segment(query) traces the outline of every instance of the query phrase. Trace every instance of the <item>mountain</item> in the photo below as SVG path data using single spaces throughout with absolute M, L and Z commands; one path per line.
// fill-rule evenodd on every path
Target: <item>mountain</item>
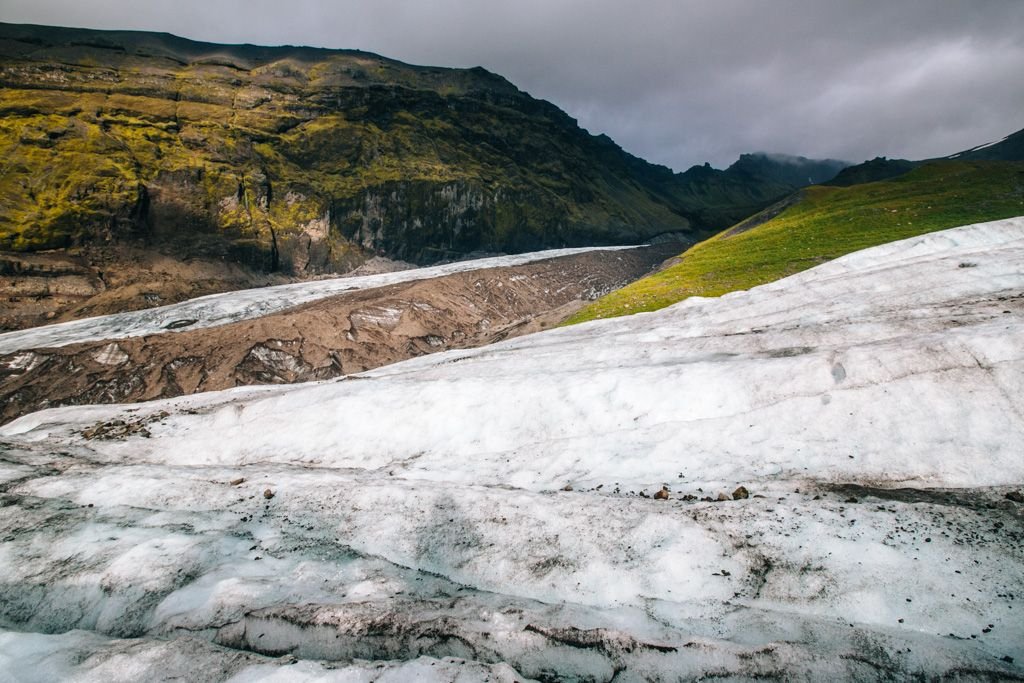
M 871 182 L 886 180 L 900 176 L 917 167 L 920 163 L 903 159 L 889 159 L 885 157 L 877 157 L 871 160 L 843 169 L 831 180 L 822 184 L 843 187 Z
M 607 295 L 570 317 L 570 323 L 660 309 L 692 296 L 716 296 L 765 284 L 860 249 L 965 224 L 1024 215 L 1024 161 L 962 161 L 958 159 L 922 163 L 907 173 L 889 180 L 844 186 L 816 186 L 803 189 L 758 214 L 690 248 L 655 273 Z
M 1015 161 L 1024 160 L 1024 128 L 997 141 L 988 143 L 945 157 L 949 159 L 970 160 Z
M 742 154 L 736 162 L 724 170 L 713 169 L 709 164 L 693 167 L 673 177 L 666 192 L 672 196 L 672 206 L 679 212 L 689 217 L 694 225 L 721 229 L 747 217 L 796 189 L 829 180 L 849 163 L 836 160 L 813 160 L 802 157 L 764 153 Z
M 884 157 L 877 157 L 861 164 L 849 166 L 843 169 L 831 180 L 823 184 L 839 186 L 847 186 L 890 179 L 904 174 L 924 163 L 931 161 L 955 160 L 1024 161 L 1024 129 L 1009 135 L 998 141 L 988 143 L 944 157 L 920 161 L 912 161 L 904 159 L 888 159 Z
M 481 68 L 455 69 L 415 66 L 361 51 L 198 43 L 166 34 L 0 24 L 0 248 L 20 252 L 127 244 L 155 248 L 178 259 L 218 259 L 263 272 L 280 271 L 301 276 L 349 270 L 373 253 L 425 264 L 477 252 L 518 252 L 555 246 L 630 243 L 659 238 L 691 242 L 727 226 L 836 167 L 836 163 L 750 154 L 725 171 L 700 166 L 679 174 L 626 153 L 605 135 L 591 135 L 553 104 L 533 98 L 502 78 Z
M 1024 494 L 1024 218 L 945 231 L 865 250 L 756 290 L 686 303 L 657 312 L 535 334 L 486 347 L 426 356 L 336 381 L 232 389 L 134 405 L 74 406 L 36 412 L 1 427 L 0 550 L 0 668 L 18 681 L 496 681 L 1020 681 L 1024 676 Z
M 752 184 L 773 182 L 780 186 L 799 187 L 824 183 L 833 178 L 844 169 L 851 165 L 847 162 L 833 159 L 815 160 L 800 156 L 793 156 L 781 154 L 758 153 L 741 155 L 738 161 L 726 170 L 725 175 L 731 175 L 739 179 L 745 179 Z

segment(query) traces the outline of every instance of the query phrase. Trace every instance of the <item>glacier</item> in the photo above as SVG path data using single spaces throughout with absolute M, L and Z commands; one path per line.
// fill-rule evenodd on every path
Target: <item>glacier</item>
M 566 248 L 466 260 L 432 266 L 368 275 L 331 277 L 266 287 L 231 291 L 208 295 L 173 304 L 127 312 L 86 318 L 8 332 L 0 334 L 0 355 L 25 349 L 63 346 L 100 339 L 119 339 L 171 332 L 207 328 L 261 317 L 297 306 L 355 290 L 378 288 L 418 280 L 489 268 L 516 266 L 543 260 L 596 251 L 611 251 L 635 248 L 628 246 Z
M 27 415 L 0 429 L 0 681 L 170 679 L 247 681 L 691 680 L 697 678 L 1024 680 L 1024 505 L 1013 499 L 1024 484 L 1024 217 L 948 230 L 858 252 L 771 284 L 713 299 L 691 298 L 665 310 L 538 333 L 482 348 L 430 355 L 341 379 L 300 385 L 241 388 L 144 404 L 58 408 Z M 135 323 L 107 316 L 101 335 Z

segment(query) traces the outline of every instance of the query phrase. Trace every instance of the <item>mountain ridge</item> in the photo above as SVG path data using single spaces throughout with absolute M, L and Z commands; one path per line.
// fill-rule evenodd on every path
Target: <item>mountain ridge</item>
M 1024 161 L 1024 130 L 1019 130 L 998 140 L 979 145 L 950 155 L 915 161 L 904 159 L 890 159 L 882 156 L 842 169 L 830 180 L 819 184 L 839 186 L 847 186 L 896 178 L 926 163 L 957 160 L 964 161 Z

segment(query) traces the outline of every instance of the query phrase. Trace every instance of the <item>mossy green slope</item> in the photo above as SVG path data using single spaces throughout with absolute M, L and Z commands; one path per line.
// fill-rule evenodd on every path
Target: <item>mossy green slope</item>
M 670 207 L 656 183 L 674 174 L 631 157 L 606 138 L 589 134 L 554 106 L 523 93 L 501 77 L 483 70 L 417 67 L 363 52 L 202 44 L 166 35 L 0 25 L 0 249 L 25 251 L 128 240 L 162 245 L 179 256 L 222 256 L 264 269 L 275 269 L 280 261 L 301 270 L 332 270 L 360 250 L 426 262 L 478 250 L 511 251 L 574 244 L 635 241 L 667 231 L 698 235 L 687 217 Z
M 193 42 L 165 34 L 98 31 L 0 24 L 0 249 L 26 251 L 133 240 L 184 256 L 222 257 L 262 269 L 319 272 L 336 270 L 370 252 L 421 262 L 458 257 L 474 251 L 516 251 L 574 245 L 634 243 L 664 234 L 692 243 L 756 211 L 800 185 L 810 174 L 835 174 L 835 162 L 770 163 L 754 154 L 724 172 L 698 166 L 682 174 L 631 156 L 604 135 L 591 135 L 553 104 L 537 100 L 487 70 L 418 67 L 364 52 L 296 47 L 227 46 Z
M 749 288 L 785 277 L 854 251 L 934 231 L 968 224 L 1024 215 L 1024 162 L 941 161 L 928 163 L 896 179 L 847 187 L 814 186 L 803 190 L 788 202 L 703 241 L 682 254 L 679 262 L 600 299 L 573 316 L 568 324 L 659 309 L 692 296 L 715 296 Z

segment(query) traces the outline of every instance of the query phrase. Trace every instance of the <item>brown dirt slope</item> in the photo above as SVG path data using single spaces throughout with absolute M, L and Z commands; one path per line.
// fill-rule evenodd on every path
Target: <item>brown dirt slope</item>
M 558 323 L 588 301 L 641 276 L 677 250 L 678 244 L 621 251 L 595 252 L 537 262 L 521 266 L 480 270 L 340 295 L 263 318 L 210 328 L 111 341 L 105 340 L 50 349 L 25 350 L 0 356 L 0 421 L 5 422 L 35 410 L 62 405 L 140 401 L 253 384 L 288 383 L 334 378 L 445 349 L 474 347 L 539 330 Z
M 170 304 L 213 293 L 285 283 L 296 279 L 279 274 L 261 274 L 238 264 L 208 259 L 179 260 L 152 250 L 122 246 L 92 247 L 27 254 L 0 251 L 0 332 L 28 328 L 51 323 Z

